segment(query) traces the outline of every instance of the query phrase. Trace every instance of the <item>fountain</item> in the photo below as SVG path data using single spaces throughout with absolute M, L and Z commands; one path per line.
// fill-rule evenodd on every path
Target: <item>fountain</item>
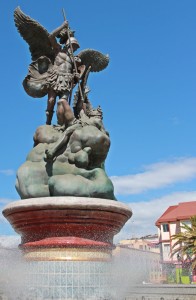
M 37 128 L 34 135 L 34 146 L 23 165 L 18 170 L 17 174 L 16 187 L 21 199 L 6 206 L 2 212 L 17 233 L 21 235 L 21 242 L 19 246 L 25 259 L 21 299 L 116 299 L 111 290 L 111 262 L 113 246 L 113 238 L 121 229 L 132 213 L 129 207 L 117 201 L 114 195 L 113 186 L 104 169 L 104 163 L 110 147 L 110 140 L 108 132 L 104 128 L 102 111 L 100 106 L 94 109 L 88 97 L 89 91 L 87 84 L 88 77 L 91 72 L 98 72 L 106 68 L 109 62 L 109 57 L 96 50 L 86 49 L 74 56 L 74 52 L 80 47 L 66 19 L 62 25 L 50 33 L 39 23 L 23 13 L 20 8 L 16 8 L 14 15 L 15 25 L 23 38 L 29 45 L 32 58 L 28 73 L 23 82 L 23 86 L 28 95 L 35 98 L 39 98 L 47 95 L 46 124 Z M 51 125 L 57 96 L 59 98 L 57 105 L 57 124 Z M 73 109 L 70 107 L 73 88 L 76 90 L 73 101 Z

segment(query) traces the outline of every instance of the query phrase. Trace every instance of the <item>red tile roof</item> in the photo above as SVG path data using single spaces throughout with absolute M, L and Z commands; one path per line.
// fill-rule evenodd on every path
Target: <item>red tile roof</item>
M 174 222 L 180 220 L 187 220 L 191 218 L 189 217 L 196 215 L 196 201 L 192 201 L 190 202 L 184 202 L 177 204 L 179 205 L 170 206 L 156 222 L 156 226 L 160 226 L 162 222 L 163 223 Z

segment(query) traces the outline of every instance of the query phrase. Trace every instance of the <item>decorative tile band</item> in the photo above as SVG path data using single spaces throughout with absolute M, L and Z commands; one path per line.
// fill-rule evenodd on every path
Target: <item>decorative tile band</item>
M 29 250 L 24 251 L 24 256 L 26 260 L 37 261 L 110 261 L 112 256 L 111 251 L 107 250 L 84 249 L 72 248 L 63 248 L 65 249 L 59 248 L 52 249 L 50 248 L 46 248 L 44 249 Z

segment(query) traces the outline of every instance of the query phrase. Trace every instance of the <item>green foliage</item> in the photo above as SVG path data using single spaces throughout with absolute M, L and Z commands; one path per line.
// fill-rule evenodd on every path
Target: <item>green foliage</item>
M 188 270 L 190 269 L 184 269 L 183 267 L 181 274 L 181 276 L 189 276 L 190 271 Z
M 180 227 L 185 231 L 179 233 L 172 236 L 172 240 L 176 240 L 176 241 L 173 246 L 172 256 L 177 253 L 181 253 L 182 256 L 186 255 L 191 258 L 192 263 L 192 267 L 193 269 L 196 265 L 196 216 L 192 216 L 190 219 L 191 223 L 191 226 L 186 225 L 188 224 L 182 223 L 184 224 Z
M 168 274 L 167 278 L 167 282 L 170 283 L 175 283 L 175 274 Z

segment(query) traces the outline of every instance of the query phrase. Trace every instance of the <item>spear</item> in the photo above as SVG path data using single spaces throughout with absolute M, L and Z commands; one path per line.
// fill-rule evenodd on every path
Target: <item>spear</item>
M 69 25 L 68 23 L 67 33 L 70 46 L 71 52 L 72 57 L 74 66 L 75 72 L 78 73 L 76 62 L 74 57 L 74 53 L 73 48 L 71 42 L 69 30 Z M 83 94 L 82 91 L 80 81 L 78 81 L 79 90 L 82 101 L 84 102 Z M 65 22 L 66 20 L 66 18 L 64 9 L 63 7 L 62 11 L 64 19 Z M 69 105 L 71 101 L 71 97 L 72 89 L 70 94 Z

